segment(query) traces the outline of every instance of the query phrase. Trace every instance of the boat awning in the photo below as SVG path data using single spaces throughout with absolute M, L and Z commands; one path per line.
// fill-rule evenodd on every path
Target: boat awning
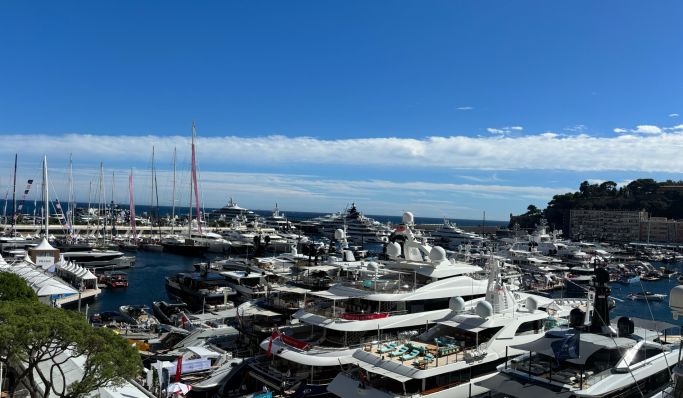
M 187 347 L 187 350 L 203 358 L 217 358 L 221 356 L 221 354 L 215 351 L 207 349 L 208 348 L 197 346 L 190 346 L 192 347 Z
M 529 397 L 540 398 L 550 397 L 555 398 L 567 398 L 572 394 L 571 391 L 554 391 L 548 387 L 542 387 L 532 383 L 523 383 L 513 379 L 503 374 L 499 374 L 476 383 L 475 384 L 477 385 L 499 393 L 519 398 L 525 398 Z
M 464 330 L 474 333 L 478 333 L 483 330 L 487 329 L 487 327 L 482 327 L 479 325 L 486 323 L 487 319 L 481 319 L 481 323 L 474 320 L 467 319 L 466 321 L 462 322 L 458 322 L 450 320 L 442 321 L 436 323 L 438 324 L 459 329 Z
M 365 362 L 359 361 L 358 365 L 365 370 L 374 374 L 390 378 L 402 383 L 413 379 L 412 377 L 408 377 L 384 368 L 373 365 Z M 398 366 L 402 366 L 404 365 L 396 364 Z
M 580 335 L 579 357 L 568 359 L 565 361 L 579 365 L 585 364 L 592 354 L 602 349 L 616 349 L 629 348 L 635 344 L 635 340 L 621 337 L 611 337 L 588 333 Z M 538 353 L 551 357 L 555 356 L 551 343 L 563 340 L 563 337 L 543 337 L 543 338 L 524 344 L 511 346 L 511 348 L 517 349 L 522 351 Z
M 656 331 L 662 331 L 668 329 L 674 328 L 678 328 L 680 326 L 669 323 L 661 321 L 656 321 L 638 318 L 629 318 L 634 322 L 634 326 L 640 328 Z
M 302 295 L 307 293 L 311 291 L 308 289 L 303 288 L 294 286 L 285 285 L 281 285 L 279 286 L 273 287 L 272 291 L 277 291 L 284 292 L 302 294 Z
M 331 292 L 325 291 L 311 291 L 310 293 L 311 295 L 323 298 L 330 300 L 345 300 L 350 298 L 352 297 L 346 296 L 342 296 L 330 293 Z

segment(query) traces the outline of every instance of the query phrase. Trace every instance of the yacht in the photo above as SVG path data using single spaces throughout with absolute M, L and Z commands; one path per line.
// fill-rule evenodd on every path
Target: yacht
M 271 216 L 267 217 L 263 219 L 263 224 L 267 227 L 272 228 L 276 231 L 281 232 L 286 232 L 290 233 L 295 232 L 296 228 L 285 216 L 279 209 L 277 203 L 276 203 L 275 207 L 272 212 Z
M 320 233 L 330 238 L 334 235 L 335 231 L 339 229 L 345 230 L 349 240 L 353 243 L 384 243 L 388 241 L 391 230 L 388 226 L 365 216 L 356 208 L 355 203 L 352 203 L 351 207 L 341 212 L 309 220 L 306 224 L 311 225 L 315 225 Z
M 523 352 L 509 347 L 532 342 L 541 338 L 549 325 L 555 325 L 562 320 L 560 316 L 569 313 L 568 308 L 561 312 L 554 300 L 539 296 L 510 291 L 499 275 L 498 266 L 494 263 L 490 273 L 486 297 L 466 303 L 461 297 L 454 297 L 450 303 L 451 315 L 437 322 L 435 326 L 415 337 L 406 339 L 378 341 L 356 350 L 353 356 L 359 365 L 351 371 L 338 374 L 329 386 L 327 390 L 342 398 L 364 395 L 380 398 L 402 397 L 408 395 L 412 397 L 465 397 L 486 392 L 484 388 L 471 386 L 472 381 L 482 380 L 497 374 L 496 366 L 508 361 Z
M 242 302 L 264 297 L 267 292 L 267 284 L 263 273 L 255 272 L 248 270 L 241 271 L 238 270 L 232 271 L 219 272 L 226 279 L 227 285 L 237 293 L 237 300 Z
M 232 303 L 227 298 L 236 294 L 235 290 L 230 287 L 228 282 L 224 276 L 217 273 L 202 271 L 204 272 L 180 273 L 165 278 L 165 285 L 168 292 L 173 296 L 181 300 L 195 310 L 202 309 L 214 309 L 224 307 L 230 307 Z
M 72 262 L 87 268 L 106 268 L 110 269 L 121 268 L 128 268 L 133 266 L 136 258 L 132 256 L 125 256 L 121 251 L 110 250 L 90 249 L 88 250 L 67 251 L 61 253 L 65 261 Z
M 540 339 L 529 343 L 516 345 L 512 347 L 525 353 L 510 361 L 498 366 L 499 374 L 486 380 L 473 383 L 478 386 L 494 391 L 493 396 L 524 397 L 532 396 L 577 397 L 593 398 L 602 397 L 634 397 L 652 396 L 659 393 L 669 385 L 672 369 L 676 366 L 680 353 L 680 346 L 662 338 L 662 332 L 676 326 L 663 322 L 625 317 L 621 317 L 614 323 L 609 318 L 609 274 L 605 268 L 597 267 L 590 296 L 593 300 L 592 306 L 585 312 L 578 308 L 572 310 L 569 317 L 569 327 L 553 328 Z
M 252 211 L 241 207 L 235 202 L 231 196 L 227 205 L 219 209 L 213 211 L 209 216 L 212 219 L 218 219 L 226 221 L 230 221 L 234 219 L 239 216 L 244 217 L 247 221 L 251 222 L 260 217 Z
M 364 347 L 370 342 L 385 339 L 396 339 L 417 334 L 450 314 L 449 302 L 451 297 L 460 296 L 467 301 L 483 297 L 487 288 L 487 281 L 473 278 L 469 273 L 481 271 L 480 267 L 454 263 L 446 259 L 444 248 L 432 247 L 426 258 L 395 259 L 391 267 L 373 262 L 359 261 L 348 263 L 345 272 L 353 277 L 348 280 L 339 282 L 325 291 L 313 291 L 308 294 L 305 306 L 292 315 L 297 325 L 284 328 L 275 335 L 261 342 L 261 349 L 273 355 L 273 361 L 256 361 L 250 365 L 252 374 L 273 388 L 286 390 L 297 386 L 309 391 L 308 395 L 325 394 L 327 385 L 339 371 L 340 366 L 346 367 L 359 361 L 353 355 L 359 347 Z M 405 252 L 411 253 L 415 242 L 404 242 Z M 429 250 L 427 246 L 422 246 L 422 250 Z
M 434 239 L 435 243 L 443 245 L 447 249 L 456 250 L 463 245 L 468 245 L 480 246 L 486 239 L 476 233 L 464 231 L 455 224 L 446 219 L 445 218 L 443 224 L 437 229 L 431 232 L 430 236 Z

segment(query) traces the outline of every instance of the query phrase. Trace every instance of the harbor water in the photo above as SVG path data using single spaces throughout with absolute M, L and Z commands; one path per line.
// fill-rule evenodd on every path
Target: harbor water
M 125 270 L 128 274 L 129 284 L 128 288 L 104 288 L 100 297 L 93 303 L 89 303 L 89 313 L 118 310 L 119 306 L 129 304 L 145 304 L 151 306 L 153 301 L 170 299 L 165 289 L 164 282 L 164 277 L 179 272 L 194 272 L 193 264 L 207 259 L 195 258 L 171 254 L 140 251 L 136 254 L 135 267 Z M 626 285 L 615 283 L 610 284 L 612 291 L 611 295 L 616 301 L 616 308 L 610 312 L 613 319 L 619 316 L 628 316 L 668 322 L 679 326 L 681 322 L 673 320 L 668 303 L 668 296 L 670 290 L 678 284 L 676 277 L 669 278 L 665 277 L 657 281 L 642 281 Z M 646 291 L 667 295 L 663 301 L 641 301 L 628 299 L 628 294 Z M 683 263 L 664 264 L 653 262 L 654 267 L 665 266 L 672 270 L 683 272 Z M 555 291 L 553 297 L 562 297 L 563 291 Z

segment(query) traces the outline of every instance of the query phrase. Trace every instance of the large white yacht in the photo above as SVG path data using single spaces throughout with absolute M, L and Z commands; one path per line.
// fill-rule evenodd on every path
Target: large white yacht
M 594 305 L 586 312 L 574 308 L 570 315 L 570 327 L 553 329 L 542 338 L 533 342 L 513 346 L 526 353 L 498 367 L 500 374 L 475 384 L 496 392 L 492 396 L 523 397 L 608 397 L 638 397 L 658 395 L 670 382 L 672 369 L 677 363 L 680 353 L 678 341 L 674 344 L 662 337 L 662 331 L 676 326 L 663 322 L 624 317 L 620 317 L 616 323 L 611 323 L 608 312 L 609 274 L 604 268 L 596 268 L 594 282 Z
M 443 224 L 437 229 L 431 232 L 430 235 L 434 240 L 435 244 L 439 244 L 450 250 L 456 250 L 460 248 L 460 246 L 470 244 L 470 245 L 479 246 L 485 241 L 485 238 L 473 232 L 466 231 L 460 228 L 454 223 L 446 219 L 445 218 Z
M 353 355 L 357 349 L 374 341 L 399 338 L 424 332 L 429 326 L 451 314 L 449 303 L 451 297 L 460 296 L 466 301 L 484 297 L 488 281 L 474 278 L 468 274 L 481 271 L 480 267 L 449 261 L 442 248 L 422 245 L 420 250 L 428 251 L 427 257 L 405 259 L 396 257 L 391 263 L 391 267 L 372 262 L 363 265 L 355 261 L 356 270 L 348 269 L 353 279 L 338 283 L 326 291 L 309 292 L 305 307 L 292 315 L 298 325 L 283 328 L 277 335 L 263 341 L 260 347 L 274 356 L 273 360 L 251 363 L 251 374 L 272 388 L 287 390 L 304 388 L 309 391 L 308 396 L 326 392 L 326 386 L 339 371 L 339 367 L 359 362 Z M 406 241 L 403 245 L 406 253 L 411 253 L 415 241 Z
M 491 267 L 486 297 L 466 303 L 461 297 L 454 297 L 451 301 L 451 315 L 440 321 L 433 327 L 416 337 L 378 342 L 356 350 L 353 356 L 357 361 L 358 367 L 336 376 L 327 390 L 342 398 L 361 396 L 384 398 L 400 397 L 408 395 L 412 397 L 465 397 L 485 392 L 484 388 L 471 384 L 475 381 L 483 380 L 497 373 L 496 366 L 523 352 L 510 346 L 531 342 L 541 338 L 548 325 L 555 325 L 568 310 L 557 305 L 554 300 L 539 296 L 510 291 L 499 275 L 497 261 Z
M 348 239 L 353 243 L 382 243 L 387 242 L 391 231 L 388 226 L 365 216 L 356 208 L 355 203 L 352 203 L 351 207 L 341 212 L 312 219 L 301 224 L 305 226 L 315 225 L 320 233 L 330 238 L 332 238 L 337 229 L 345 230 Z

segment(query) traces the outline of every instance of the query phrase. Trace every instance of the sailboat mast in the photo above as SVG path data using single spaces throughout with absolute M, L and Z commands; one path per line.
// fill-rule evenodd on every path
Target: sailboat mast
M 191 239 L 191 235 L 192 229 L 191 231 L 192 211 L 192 202 L 193 188 L 192 179 L 191 177 L 190 186 L 190 194 L 188 222 L 188 238 L 189 236 Z M 192 127 L 192 148 L 194 148 L 194 127 L 195 125 L 193 120 Z
M 48 157 L 44 156 L 43 167 L 43 182 L 44 214 L 44 222 L 45 238 L 49 240 L 49 208 L 48 189 L 48 185 L 47 162 L 47 158 Z
M 201 219 L 201 214 L 200 210 L 198 185 L 196 169 L 196 151 L 195 142 L 196 130 L 194 121 L 193 120 L 192 139 L 192 183 L 194 186 L 194 190 L 196 210 L 197 221 L 198 227 L 198 231 L 201 235 L 202 232 Z
M 103 168 L 103 164 L 101 161 L 100 167 L 99 186 L 99 190 L 98 197 L 99 195 L 98 212 L 98 231 L 101 224 L 101 220 L 100 222 L 103 210 L 104 212 L 103 227 L 102 231 L 103 237 L 103 241 L 106 241 L 106 210 L 104 207 L 103 202 L 105 198 L 104 195 L 104 185 Z
M 13 176 L 13 187 L 12 198 L 13 204 L 12 227 L 12 236 L 16 236 L 16 223 L 17 219 L 16 208 L 16 183 L 17 165 L 18 155 L 15 153 L 14 171 Z
M 114 208 L 115 208 L 114 204 L 115 180 L 115 171 L 112 171 L 111 199 L 110 210 L 111 223 L 110 228 L 111 226 L 111 237 L 112 241 L 113 241 L 115 233 L 116 233 L 115 228 L 115 215 Z
M 155 166 L 154 162 L 155 154 L 155 150 L 154 145 L 152 149 L 151 180 L 151 188 L 150 209 L 149 213 L 150 219 L 150 238 L 153 238 L 154 210 L 155 210 L 154 205 L 155 173 Z
M 134 243 L 137 243 L 137 233 L 136 229 L 135 210 L 134 200 L 133 187 L 133 169 L 131 169 L 129 177 L 129 202 L 130 220 L 130 224 Z
M 173 161 L 173 182 L 172 203 L 172 207 L 171 230 L 172 234 L 175 234 L 174 228 L 175 224 L 175 211 L 176 177 L 176 149 L 174 146 Z
M 68 221 L 71 231 L 69 231 L 73 236 L 74 220 L 75 209 L 74 196 L 73 179 L 72 158 L 72 154 L 70 154 L 69 161 L 69 197 L 68 210 L 69 214 Z

